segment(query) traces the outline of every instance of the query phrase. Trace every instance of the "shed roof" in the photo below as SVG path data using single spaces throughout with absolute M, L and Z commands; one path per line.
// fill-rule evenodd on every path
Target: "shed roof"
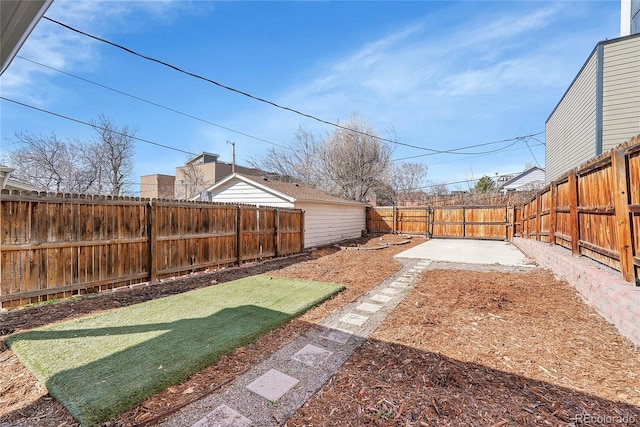
M 364 206 L 367 204 L 331 195 L 325 192 L 295 183 L 276 180 L 271 178 L 261 177 L 235 173 L 209 187 L 206 191 L 214 191 L 219 188 L 223 187 L 233 180 L 239 180 L 262 189 L 291 202 L 317 202 L 333 204 L 352 205 Z

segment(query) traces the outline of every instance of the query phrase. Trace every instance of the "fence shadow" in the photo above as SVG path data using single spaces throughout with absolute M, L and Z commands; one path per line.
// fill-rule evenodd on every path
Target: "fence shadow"
M 291 417 L 292 425 L 312 418 L 316 425 L 364 425 L 375 419 L 384 424 L 381 414 L 393 415 L 388 421 L 394 425 L 422 423 L 433 426 L 464 425 L 635 425 L 640 422 L 640 407 L 602 397 L 595 394 L 505 371 L 472 362 L 457 360 L 438 353 L 391 342 L 369 339 L 345 363 L 341 369 L 327 385 Z M 170 347 L 172 337 L 195 325 L 190 320 L 177 322 L 172 325 L 149 325 L 152 330 L 163 330 L 171 326 L 171 331 L 163 338 Z M 21 414 L 38 413 L 47 403 L 47 396 L 32 404 L 8 414 L 0 420 L 14 420 Z M 82 378 L 97 366 L 88 366 L 60 374 L 71 377 L 78 375 Z M 107 332 L 97 329 L 89 333 L 101 335 Z M 310 327 L 316 326 L 295 319 L 303 326 Z M 155 359 L 153 363 L 167 363 Z M 124 357 L 118 353 L 115 358 Z M 142 347 L 131 351 L 141 351 Z
M 48 378 L 45 384 L 50 394 L 65 406 L 82 425 L 97 425 L 122 412 L 137 403 L 215 362 L 223 355 L 254 340 L 259 336 L 285 323 L 291 316 L 286 313 L 251 305 L 222 309 L 206 318 L 183 319 L 168 323 L 140 324 L 115 327 L 57 330 L 34 330 L 14 335 L 7 341 L 15 353 L 28 364 L 39 365 L 41 360 L 48 358 L 60 348 L 55 341 L 98 337 L 97 344 L 109 346 L 112 339 L 100 340 L 100 337 L 115 337 L 132 340 L 131 346 L 111 354 L 105 346 L 106 357 L 96 356 L 96 360 L 70 369 L 62 370 Z M 60 354 L 53 357 L 60 363 L 74 365 L 75 354 Z M 40 366 L 40 376 L 49 369 L 57 369 L 54 362 L 48 366 Z M 32 359 L 34 352 L 32 345 L 34 341 L 47 341 L 37 345 L 37 359 Z

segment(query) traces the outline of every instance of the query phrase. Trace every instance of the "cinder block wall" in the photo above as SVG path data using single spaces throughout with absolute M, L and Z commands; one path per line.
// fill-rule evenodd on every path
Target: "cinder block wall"
M 535 259 L 540 266 L 551 270 L 558 277 L 565 280 L 577 290 L 579 294 L 607 320 L 613 324 L 622 335 L 630 339 L 635 345 L 640 346 L 640 288 L 626 282 L 622 280 L 620 273 L 581 257 L 574 257 L 569 250 L 554 245 L 529 239 L 514 238 L 513 243 L 529 257 Z

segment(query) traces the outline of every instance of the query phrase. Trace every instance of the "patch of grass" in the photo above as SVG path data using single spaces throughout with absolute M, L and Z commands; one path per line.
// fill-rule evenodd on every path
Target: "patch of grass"
M 83 318 L 47 326 L 11 336 L 7 341 L 18 357 L 83 426 L 98 425 L 152 395 L 213 363 L 224 355 L 281 325 L 341 290 L 341 286 L 334 284 L 282 278 L 273 278 L 263 275 L 246 278 L 114 310 Z

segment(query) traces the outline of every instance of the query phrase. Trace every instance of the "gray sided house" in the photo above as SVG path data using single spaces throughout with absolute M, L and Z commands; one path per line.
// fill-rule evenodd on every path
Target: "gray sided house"
M 546 122 L 546 183 L 556 180 L 571 169 L 625 142 L 640 132 L 640 34 L 599 42 Z
M 255 176 L 249 176 L 235 173 L 209 187 L 194 199 L 199 200 L 203 199 L 211 202 L 247 204 L 262 206 L 300 209 L 304 211 L 304 239 L 306 248 L 310 248 L 359 237 L 366 228 L 366 204 L 333 196 L 321 191 L 289 182 L 278 181 Z
M 526 170 L 501 184 L 499 188 L 504 193 L 518 191 L 527 191 L 540 189 L 544 186 L 545 178 L 545 170 L 537 166 L 527 167 Z

